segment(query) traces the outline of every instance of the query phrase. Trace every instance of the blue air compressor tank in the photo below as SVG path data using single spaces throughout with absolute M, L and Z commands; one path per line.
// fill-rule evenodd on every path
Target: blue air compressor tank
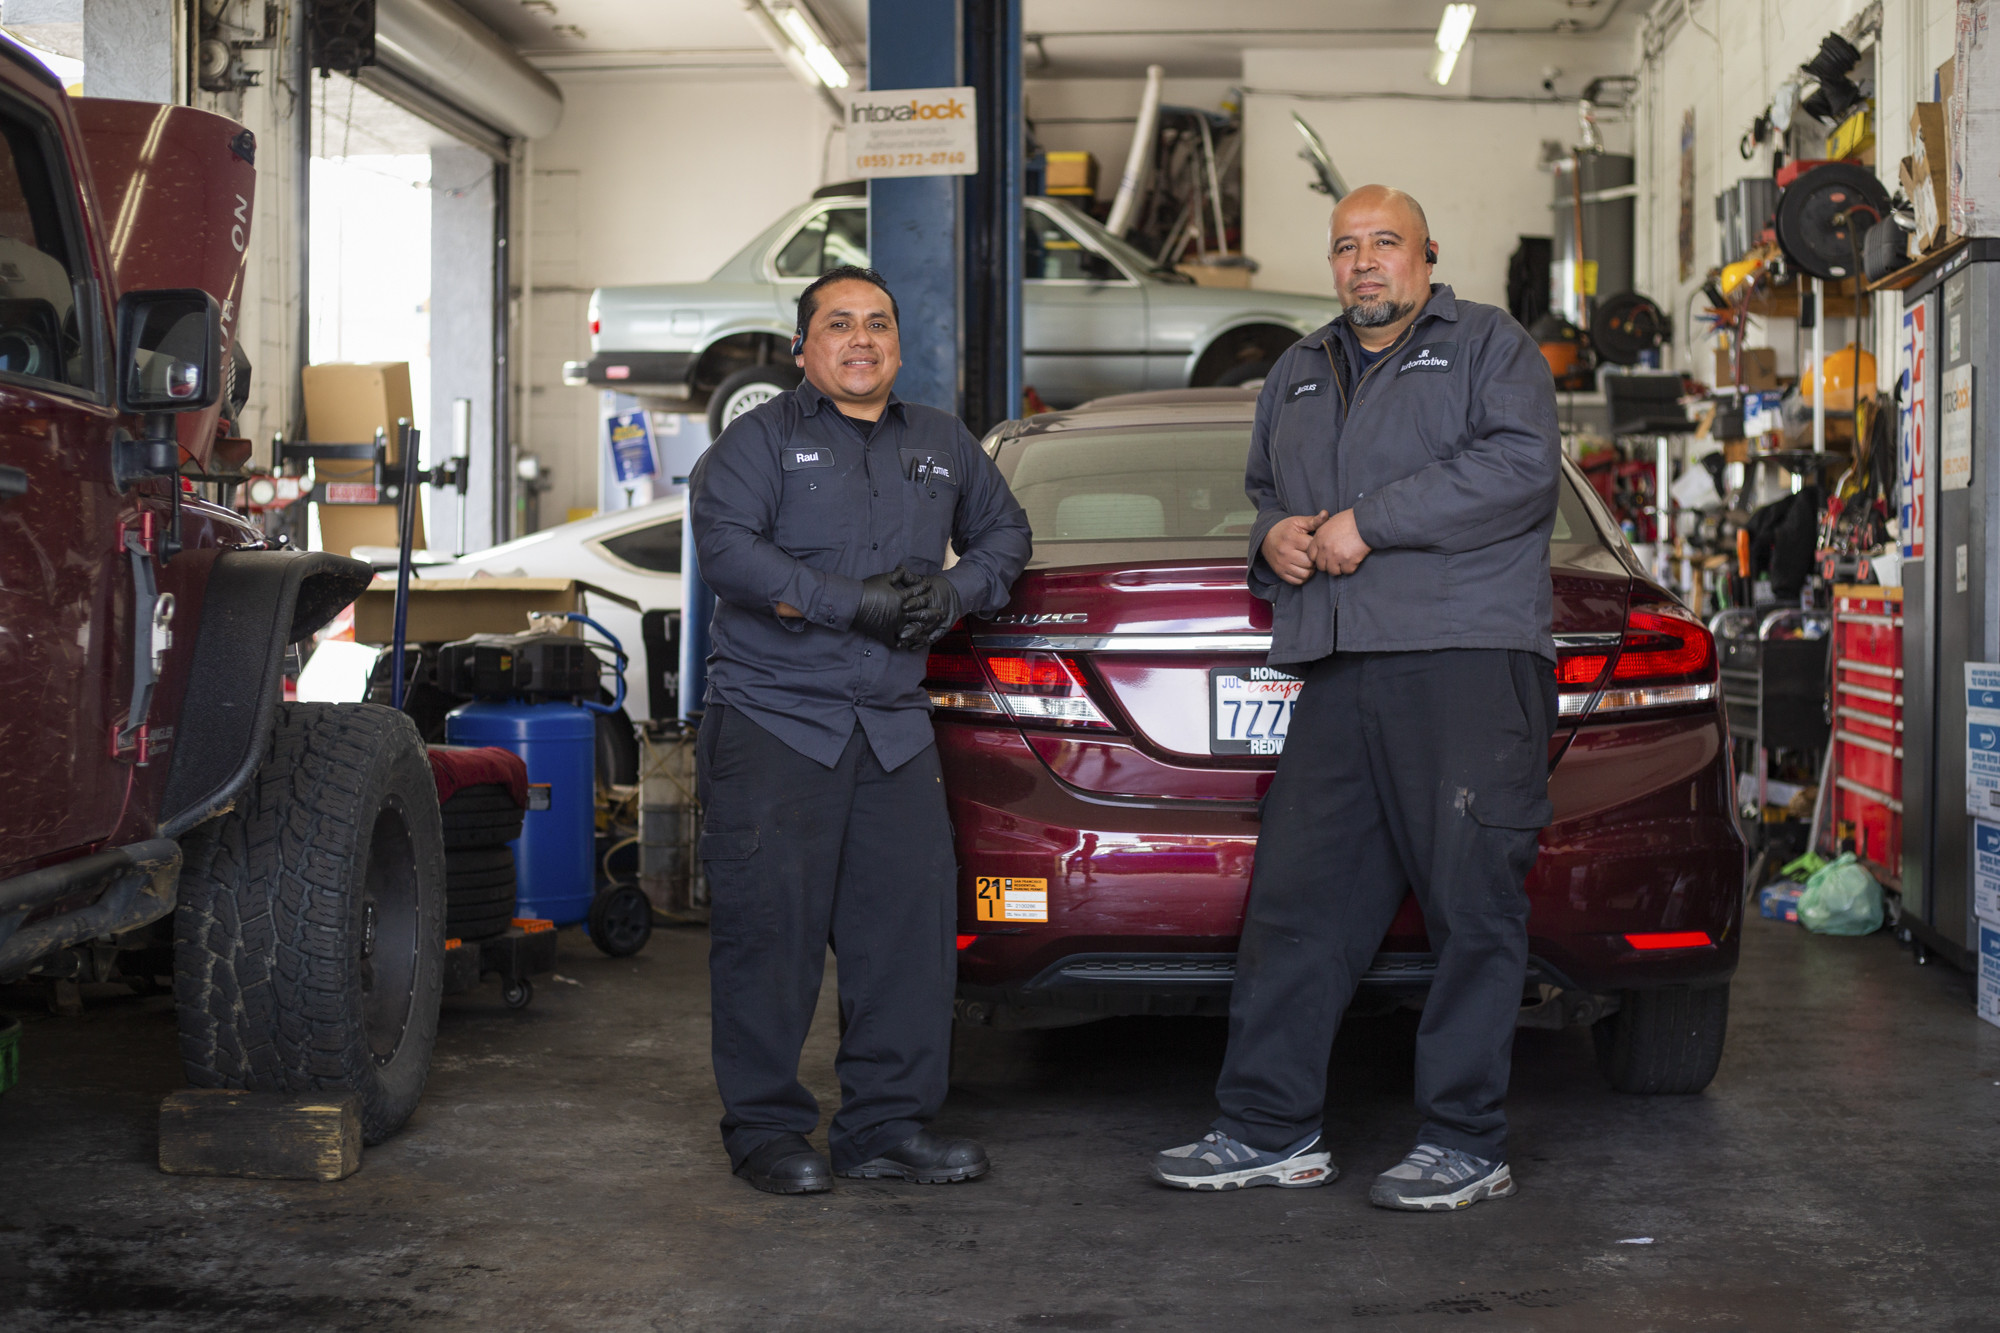
M 567 924 L 585 919 L 595 891 L 595 724 L 593 714 L 572 703 L 477 700 L 452 711 L 446 721 L 446 741 L 453 745 L 500 747 L 521 756 L 527 767 L 529 784 L 548 784 L 551 808 L 526 812 L 521 837 L 512 845 L 516 856 L 519 915 Z

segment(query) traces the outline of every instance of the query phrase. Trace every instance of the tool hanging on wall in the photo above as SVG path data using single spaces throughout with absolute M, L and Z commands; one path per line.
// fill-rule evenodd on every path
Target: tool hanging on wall
M 1337 204 L 1348 192 L 1348 186 L 1333 163 L 1321 137 L 1304 119 L 1294 112 L 1292 118 L 1295 127 L 1305 141 L 1306 147 L 1297 155 L 1312 166 L 1318 180 L 1307 187 L 1328 196 Z
M 1826 279 L 1844 279 L 1856 274 L 1859 237 L 1891 213 L 1890 195 L 1868 168 L 1844 162 L 1829 162 L 1811 167 L 1788 184 L 1779 198 L 1775 220 L 1778 242 L 1794 267 L 1810 276 Z
M 1645 352 L 1659 349 L 1671 341 L 1673 321 L 1651 299 L 1639 293 L 1627 291 L 1610 297 L 1594 311 L 1589 332 L 1591 344 L 1601 362 L 1626 366 L 1639 364 Z

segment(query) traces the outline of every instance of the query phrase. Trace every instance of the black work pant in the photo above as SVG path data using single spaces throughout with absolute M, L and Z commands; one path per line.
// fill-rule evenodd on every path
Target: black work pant
M 1438 965 L 1422 1016 L 1416 1056 L 1416 1102 L 1424 1121 L 1418 1140 L 1492 1159 L 1505 1158 L 1505 1095 L 1516 1019 L 1526 981 L 1528 906 L 1523 883 L 1537 855 L 1537 831 L 1549 821 L 1546 756 L 1557 704 L 1552 667 L 1536 654 L 1495 649 L 1333 655 L 1310 665 L 1264 811 L 1232 993 L 1228 1050 L 1218 1085 L 1219 1130 L 1263 1150 L 1286 1147 L 1321 1126 L 1331 1046 L 1342 1016 L 1410 889 L 1422 910 Z
M 956 867 L 936 748 L 931 747 L 893 771 L 884 771 L 859 726 L 832 769 L 800 754 L 737 710 L 712 704 L 697 735 L 698 777 L 703 818 L 700 846 L 711 897 L 712 1064 L 726 1112 L 720 1126 L 733 1168 L 762 1144 L 783 1133 L 809 1134 L 819 1125 L 819 1105 L 797 1076 L 800 1053 L 818 1000 L 829 943 L 838 955 L 839 1004 L 847 1025 L 836 1060 L 843 1101 L 828 1130 L 832 1164 L 838 1171 L 866 1162 L 915 1134 L 935 1116 L 947 1089 L 956 957 L 954 945 Z

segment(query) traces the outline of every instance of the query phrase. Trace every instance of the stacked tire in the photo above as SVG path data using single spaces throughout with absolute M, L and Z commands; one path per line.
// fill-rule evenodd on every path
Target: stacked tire
M 468 942 L 504 934 L 516 912 L 517 870 L 512 849 L 507 845 L 520 836 L 524 813 L 507 787 L 496 783 L 463 787 L 441 806 L 446 864 L 447 936 Z

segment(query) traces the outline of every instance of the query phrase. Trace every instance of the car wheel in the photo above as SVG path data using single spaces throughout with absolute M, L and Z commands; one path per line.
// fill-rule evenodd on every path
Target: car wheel
M 1261 383 L 1276 363 L 1270 359 L 1259 359 L 1233 366 L 1218 376 L 1214 383 L 1216 387 L 1228 387 L 1247 386 L 1253 383 Z
M 351 1091 L 360 1098 L 363 1141 L 376 1144 L 403 1126 L 421 1096 L 435 1039 L 441 997 L 446 896 L 445 855 L 434 782 L 417 729 L 405 715 L 380 705 L 281 704 L 262 764 L 233 809 L 185 838 L 175 928 L 175 992 L 183 1065 L 195 1086 L 286 1092 Z
M 1623 992 L 1620 1010 L 1592 1025 L 1599 1067 L 1615 1090 L 1637 1094 L 1691 1094 L 1701 1092 L 1712 1080 L 1719 1065 L 1726 1032 L 1730 988 L 1726 985 L 1700 988 L 1678 986 Z
M 776 364 L 750 366 L 727 377 L 710 396 L 708 422 L 711 440 L 719 439 L 725 428 L 739 416 L 776 397 L 797 387 L 803 378 L 803 372 L 795 367 Z

